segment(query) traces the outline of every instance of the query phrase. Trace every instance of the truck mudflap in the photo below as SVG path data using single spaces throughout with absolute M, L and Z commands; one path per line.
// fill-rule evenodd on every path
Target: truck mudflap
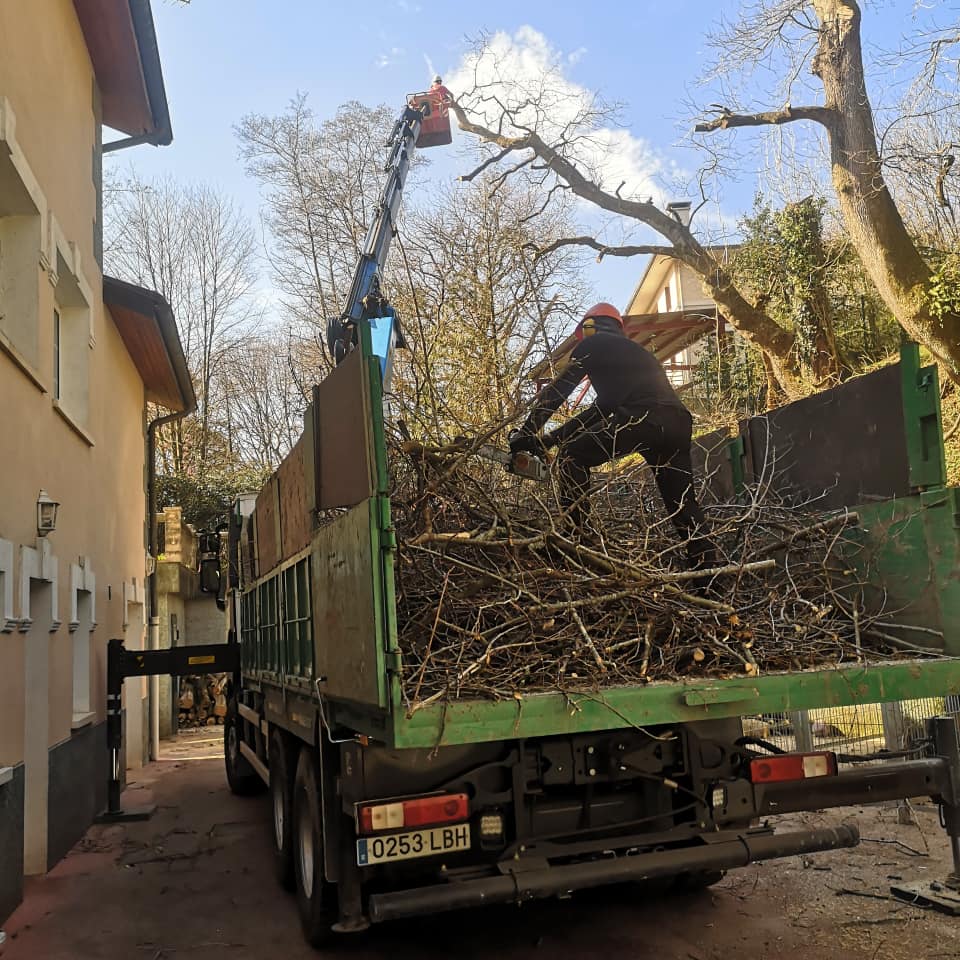
M 725 870 L 741 867 L 757 861 L 852 847 L 860 842 L 859 830 L 853 825 L 842 825 L 837 827 L 777 835 L 771 832 L 741 834 L 730 839 L 677 849 L 591 860 L 578 863 L 512 871 L 500 876 L 452 882 L 387 893 L 374 894 L 369 897 L 368 916 L 375 923 L 426 914 L 497 903 L 520 903 L 534 899 L 566 894 L 576 890 L 616 883 L 663 878 L 687 872 Z

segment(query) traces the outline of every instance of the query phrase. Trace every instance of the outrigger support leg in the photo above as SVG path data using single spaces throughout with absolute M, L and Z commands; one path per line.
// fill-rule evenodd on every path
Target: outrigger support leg
M 960 735 L 958 731 L 957 719 L 953 716 L 938 716 L 930 720 L 928 728 L 933 741 L 935 754 L 946 763 L 949 785 L 946 791 L 933 798 L 939 801 L 941 822 L 950 840 L 952 856 L 952 870 L 946 878 L 939 881 L 935 880 L 919 884 L 901 884 L 891 887 L 891 892 L 899 899 L 934 909 L 955 916 L 960 916 Z
M 124 676 L 123 663 L 125 651 L 122 639 L 112 638 L 108 642 L 107 671 L 107 719 L 106 723 L 107 743 L 110 759 L 110 767 L 107 792 L 108 796 L 107 808 L 94 819 L 98 823 L 108 823 L 149 819 L 155 811 L 156 805 L 123 809 L 121 805 L 122 775 L 124 769 L 121 702 Z

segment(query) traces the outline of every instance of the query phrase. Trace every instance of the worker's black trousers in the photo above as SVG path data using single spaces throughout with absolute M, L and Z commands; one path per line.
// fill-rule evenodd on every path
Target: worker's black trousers
M 692 567 L 703 568 L 716 564 L 716 548 L 709 538 L 706 520 L 694 493 L 691 455 L 692 417 L 683 406 L 659 405 L 643 410 L 621 410 L 611 415 L 604 415 L 595 407 L 590 407 L 558 429 L 551 438 L 561 443 L 557 460 L 562 503 L 575 527 L 580 529 L 589 512 L 590 468 L 633 453 L 641 454 L 652 469 L 660 493 L 671 520 L 681 538 L 686 541 L 688 559 Z

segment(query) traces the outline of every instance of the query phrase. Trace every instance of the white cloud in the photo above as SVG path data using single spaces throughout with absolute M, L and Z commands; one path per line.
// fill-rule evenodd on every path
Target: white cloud
M 605 190 L 618 191 L 624 198 L 664 200 L 658 177 L 675 174 L 672 164 L 645 140 L 614 124 L 609 116 L 597 110 L 596 94 L 567 77 L 566 70 L 587 52 L 582 47 L 568 53 L 554 47 L 543 33 L 530 26 L 523 26 L 511 35 L 502 31 L 491 36 L 481 51 L 468 54 L 445 83 L 457 95 L 468 93 L 480 84 L 483 88 L 477 96 L 460 99 L 470 114 L 490 127 L 501 122 L 500 102 L 513 111 L 516 123 L 535 128 L 548 143 L 568 139 L 564 153 Z
M 405 53 L 405 49 L 398 47 L 391 47 L 389 50 L 378 55 L 374 61 L 374 65 L 378 68 L 382 69 L 392 65 L 398 61 Z
M 401 11 L 407 14 L 414 14 L 422 12 L 422 7 L 419 3 L 410 2 L 410 0 L 397 0 L 396 5 Z
M 567 54 L 566 59 L 567 64 L 572 66 L 577 64 L 585 55 L 588 52 L 586 47 L 582 46 Z

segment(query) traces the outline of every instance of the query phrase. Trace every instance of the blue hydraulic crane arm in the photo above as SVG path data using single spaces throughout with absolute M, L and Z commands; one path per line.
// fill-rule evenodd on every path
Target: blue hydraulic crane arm
M 369 228 L 354 276 L 343 319 L 357 322 L 364 318 L 363 300 L 369 293 L 378 293 L 379 275 L 386 260 L 394 233 L 404 185 L 413 157 L 423 118 L 421 111 L 407 106 L 395 124 L 388 145 L 390 153 L 386 166 L 388 176 L 373 220 Z
M 390 151 L 386 166 L 387 180 L 365 239 L 344 310 L 339 318 L 328 322 L 328 344 L 337 363 L 356 345 L 358 324 L 376 318 L 389 318 L 388 340 L 402 346 L 402 339 L 396 326 L 396 314 L 381 295 L 380 278 L 396 228 L 403 189 L 416 147 L 423 120 L 429 108 L 407 105 L 396 122 L 387 145 Z M 385 376 L 389 367 L 389 347 L 385 347 L 382 357 Z

